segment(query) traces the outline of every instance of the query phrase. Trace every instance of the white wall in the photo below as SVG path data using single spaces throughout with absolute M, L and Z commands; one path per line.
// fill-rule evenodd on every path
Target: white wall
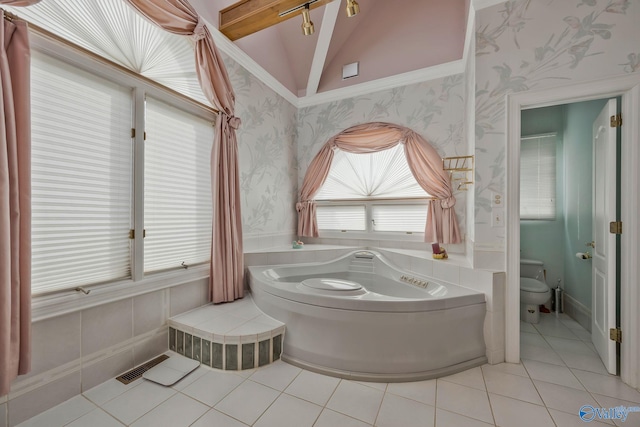
M 236 116 L 241 118 L 242 123 L 237 133 L 238 142 L 243 232 L 245 249 L 250 250 L 281 245 L 291 241 L 296 226 L 295 203 L 297 196 L 297 177 L 296 108 L 251 74 L 228 56 L 223 54 L 224 59 L 236 97 Z

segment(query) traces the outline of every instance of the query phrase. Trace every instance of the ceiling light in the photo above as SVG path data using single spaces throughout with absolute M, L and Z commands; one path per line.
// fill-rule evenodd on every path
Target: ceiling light
M 308 3 L 304 5 L 304 9 L 302 11 L 303 22 L 302 26 L 302 30 L 304 35 L 312 35 L 314 32 L 314 25 L 312 21 L 311 23 L 310 16 L 309 7 L 309 3 Z
M 350 17 L 354 16 L 359 13 L 360 9 L 358 4 L 356 0 L 347 0 L 347 7 L 346 5 L 347 16 Z

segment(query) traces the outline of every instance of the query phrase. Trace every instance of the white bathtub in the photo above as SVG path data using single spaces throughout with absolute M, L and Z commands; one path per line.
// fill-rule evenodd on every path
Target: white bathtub
M 329 262 L 275 266 L 249 266 L 249 283 L 255 303 L 266 314 L 286 324 L 286 331 L 282 359 L 295 365 L 324 374 L 359 380 L 388 382 L 420 380 L 447 375 L 486 363 L 483 325 L 486 311 L 484 294 L 454 285 L 442 284 L 435 280 L 401 271 L 376 251 L 358 250 Z

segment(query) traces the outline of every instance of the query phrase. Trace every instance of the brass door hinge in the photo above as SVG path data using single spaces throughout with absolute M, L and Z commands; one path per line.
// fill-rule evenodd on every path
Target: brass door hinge
M 620 328 L 610 328 L 610 339 L 615 342 L 620 343 L 622 342 L 622 333 Z
M 620 113 L 617 113 L 619 114 L 610 117 L 610 127 L 618 127 L 622 126 L 622 117 Z
M 610 222 L 610 233 L 613 234 L 622 234 L 622 222 L 620 221 L 612 221 L 614 222 Z
M 129 239 L 134 239 L 135 237 L 135 231 L 134 229 L 130 229 L 129 232 Z M 146 231 L 147 230 L 143 229 L 143 238 L 147 237 L 146 236 Z

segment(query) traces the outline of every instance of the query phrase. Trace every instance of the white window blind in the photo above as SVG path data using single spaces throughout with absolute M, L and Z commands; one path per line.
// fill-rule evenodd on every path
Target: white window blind
M 47 56 L 33 52 L 31 73 L 32 81 L 32 292 L 36 294 L 122 278 L 130 277 L 130 243 L 128 237 L 131 220 L 131 196 L 132 142 L 130 133 L 132 117 L 132 99 L 130 89 L 97 77 Z
M 556 134 L 521 138 L 520 199 L 520 219 L 549 220 L 555 219 L 556 213 Z
M 371 206 L 373 231 L 388 232 L 421 233 L 425 232 L 427 209 L 426 203 L 424 204 L 374 204 Z
M 354 231 L 366 231 L 366 209 L 364 205 L 327 205 L 325 206 L 317 206 L 316 209 L 317 222 L 319 230 L 330 230 L 339 231 L 343 230 Z
M 146 116 L 144 221 L 146 233 L 144 241 L 144 271 L 149 272 L 179 267 L 183 262 L 188 265 L 210 261 L 211 246 L 212 218 L 210 159 L 214 133 L 213 123 L 151 98 L 146 99 Z

